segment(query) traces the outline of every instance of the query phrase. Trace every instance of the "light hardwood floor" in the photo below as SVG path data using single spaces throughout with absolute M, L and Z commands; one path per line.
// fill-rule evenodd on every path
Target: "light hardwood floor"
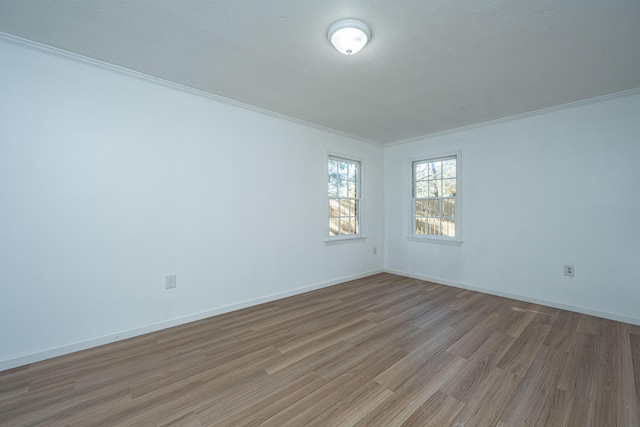
M 385 273 L 300 295 L 0 373 L 0 426 L 114 426 L 248 426 L 423 426 L 454 427 L 559 426 L 640 427 L 640 327 L 599 318 L 435 284 Z

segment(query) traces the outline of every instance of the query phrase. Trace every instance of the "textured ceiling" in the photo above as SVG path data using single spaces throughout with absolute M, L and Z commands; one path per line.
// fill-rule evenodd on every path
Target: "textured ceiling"
M 375 142 L 393 142 L 635 88 L 640 87 L 640 0 L 488 0 L 471 2 L 460 0 L 353 0 L 349 1 L 285 0 L 260 1 L 256 0 L 0 0 L 0 31 L 326 127 Z M 372 42 L 356 55 L 348 57 L 335 52 L 326 39 L 326 31 L 334 21 L 349 17 L 361 18 L 372 27 Z

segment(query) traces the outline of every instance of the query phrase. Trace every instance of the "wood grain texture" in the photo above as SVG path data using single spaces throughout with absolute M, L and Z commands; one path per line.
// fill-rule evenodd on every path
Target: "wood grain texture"
M 640 426 L 640 327 L 384 273 L 88 350 L 0 372 L 0 426 L 191 426 L 436 426 L 440 427 L 511 426 Z

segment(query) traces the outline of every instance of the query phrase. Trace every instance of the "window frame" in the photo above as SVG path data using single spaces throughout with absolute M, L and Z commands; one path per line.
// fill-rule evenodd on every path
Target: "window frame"
M 347 243 L 366 239 L 364 232 L 364 196 L 363 184 L 364 168 L 364 159 L 347 154 L 332 152 L 327 152 L 325 158 L 324 169 L 325 169 L 324 192 L 324 207 L 325 213 L 323 216 L 325 222 L 324 231 L 324 240 L 325 244 Z M 356 219 L 358 233 L 354 234 L 330 235 L 330 223 L 331 219 L 330 210 L 330 200 L 332 199 L 329 195 L 329 161 L 332 159 L 356 164 L 358 168 L 357 174 L 356 195 L 357 204 Z
M 409 232 L 406 239 L 417 242 L 456 245 L 460 245 L 463 243 L 461 222 L 462 214 L 461 204 L 462 196 L 462 155 L 461 151 L 453 151 L 449 152 L 426 155 L 409 159 L 409 200 L 410 204 L 409 215 Z M 416 213 L 416 200 L 421 198 L 415 197 L 416 186 L 415 167 L 416 163 L 424 163 L 447 159 L 456 158 L 456 188 L 454 217 L 455 227 L 455 237 L 421 234 L 417 234 L 415 229 Z

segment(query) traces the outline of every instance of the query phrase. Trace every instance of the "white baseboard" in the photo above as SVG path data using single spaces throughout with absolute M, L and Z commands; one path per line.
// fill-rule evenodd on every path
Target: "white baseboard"
M 175 318 L 144 326 L 61 346 L 8 357 L 0 360 L 0 371 L 6 370 L 63 355 L 138 336 L 218 315 L 272 301 L 300 294 L 384 272 L 450 286 L 547 306 L 622 322 L 640 326 L 640 319 L 615 314 L 566 304 L 483 288 L 393 269 L 379 269 L 339 278 L 275 294 L 269 295 L 206 311 Z
M 323 288 L 384 272 L 380 269 L 339 278 L 279 293 L 273 294 L 202 312 L 170 319 L 144 326 L 114 333 L 52 348 L 7 357 L 0 360 L 0 371 L 6 370 L 67 354 L 134 337 L 180 325 L 245 308 Z
M 621 322 L 640 326 L 640 319 L 596 310 L 577 306 L 569 305 L 552 301 L 538 299 L 522 295 L 488 289 L 450 281 L 407 272 L 398 270 L 388 269 L 384 269 L 384 272 L 435 283 L 453 287 L 475 291 L 487 294 L 494 295 L 517 300 L 532 303 L 579 313 Z

